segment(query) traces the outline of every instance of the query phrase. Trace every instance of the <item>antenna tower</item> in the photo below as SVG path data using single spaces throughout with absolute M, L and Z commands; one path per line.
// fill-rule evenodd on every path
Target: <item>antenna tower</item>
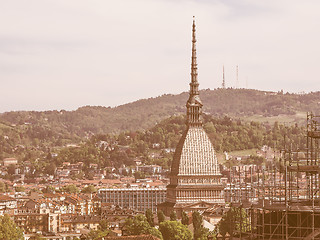
M 225 78 L 224 65 L 223 66 L 223 75 L 222 88 L 225 89 L 226 88 L 225 83 Z
M 236 88 L 239 88 L 239 84 L 238 73 L 238 64 L 236 67 Z

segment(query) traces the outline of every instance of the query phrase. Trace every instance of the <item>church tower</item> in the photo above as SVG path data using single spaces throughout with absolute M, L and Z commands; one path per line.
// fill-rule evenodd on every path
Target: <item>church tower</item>
M 192 207 L 200 208 L 199 203 L 204 209 L 216 204 L 224 204 L 223 187 L 220 181 L 221 175 L 218 164 L 217 159 L 213 145 L 203 128 L 202 117 L 202 109 L 203 105 L 199 96 L 199 90 L 196 50 L 195 21 L 193 18 L 192 36 L 191 78 L 189 96 L 186 105 L 187 109 L 186 124 L 186 129 L 181 138 L 176 148 L 171 168 L 170 179 L 170 183 L 167 187 L 167 191 L 166 202 L 158 205 L 158 209 L 162 209 L 167 216 L 172 210 L 176 211 L 178 216 L 184 211 L 190 211 Z

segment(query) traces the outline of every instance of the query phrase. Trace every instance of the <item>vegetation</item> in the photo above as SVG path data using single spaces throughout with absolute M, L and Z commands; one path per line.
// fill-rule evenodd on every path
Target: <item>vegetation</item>
M 124 228 L 126 232 L 126 234 L 131 235 L 151 234 L 152 235 L 161 239 L 163 239 L 162 236 L 161 232 L 157 229 L 153 227 L 151 227 L 147 220 L 147 219 L 144 215 L 140 214 L 132 218 L 127 218 L 124 224 Z
M 189 218 L 186 212 L 185 213 L 183 210 L 182 215 L 181 223 L 185 225 L 189 225 Z
M 237 230 L 239 230 L 244 231 L 246 227 L 251 224 L 250 223 L 248 217 L 244 209 L 242 208 L 231 207 L 228 212 L 227 211 L 218 224 L 218 230 L 224 239 L 226 235 L 227 232 L 231 236 L 233 236 L 233 233 Z
M 3 215 L 5 216 L 0 216 L 0 240 L 18 240 L 23 239 L 23 231 L 19 228 L 16 225 L 13 220 L 12 221 L 8 215 Z
M 0 193 L 3 193 L 8 191 L 8 187 L 7 184 L 3 183 L 5 182 L 0 181 Z
M 187 93 L 183 93 L 178 95 L 165 95 L 155 98 L 141 100 L 113 108 L 107 107 L 94 107 L 88 106 L 82 107 L 74 111 L 46 111 L 42 112 L 28 111 L 7 112 L 0 114 L 0 135 L 9 137 L 14 135 L 19 137 L 23 144 L 27 141 L 32 141 L 39 144 L 48 144 L 47 139 L 59 146 L 72 141 L 79 140 L 86 136 L 94 134 L 117 133 L 125 131 L 133 131 L 137 129 L 142 130 L 150 128 L 158 122 L 175 114 L 180 114 L 185 113 L 185 103 L 188 97 Z M 269 117 L 276 116 L 288 116 L 288 122 L 299 121 L 306 117 L 301 112 L 313 111 L 319 113 L 320 107 L 318 103 L 320 98 L 320 92 L 316 92 L 307 94 L 292 94 L 280 92 L 276 93 L 255 90 L 241 89 L 217 89 L 213 90 L 203 90 L 199 93 L 204 104 L 204 112 L 216 116 L 220 116 L 225 114 L 231 117 L 240 117 L 246 119 L 263 121 Z M 262 119 L 252 118 L 252 116 L 262 116 Z M 6 148 L 6 143 L 2 147 Z
M 151 227 L 154 227 L 154 218 L 153 213 L 151 209 L 147 209 L 145 213 L 146 218 L 148 222 Z
M 20 161 L 20 170 L 24 172 L 24 166 L 28 166 L 31 170 L 26 173 L 26 178 L 34 178 L 44 174 L 50 175 L 55 174 L 55 169 L 62 166 L 63 162 L 75 163 L 82 162 L 83 166 L 80 172 L 75 174 L 71 175 L 71 179 L 93 179 L 95 170 L 90 164 L 97 164 L 97 168 L 112 167 L 119 168 L 124 165 L 134 167 L 134 159 L 138 158 L 145 164 L 156 164 L 161 166 L 165 169 L 170 169 L 173 153 L 165 149 L 174 149 L 186 127 L 184 115 L 170 117 L 162 121 L 152 128 L 147 131 L 129 131 L 123 132 L 118 135 L 95 135 L 75 146 L 61 147 L 41 147 L 37 145 L 28 146 L 24 148 L 18 148 L 17 145 L 22 134 L 6 140 L 0 140 L 0 146 L 2 141 L 12 141 L 11 145 L 3 152 L 3 156 L 16 156 Z M 280 148 L 283 148 L 284 144 L 302 149 L 306 146 L 305 128 L 298 125 L 284 125 L 276 122 L 272 125 L 264 124 L 257 122 L 245 122 L 238 119 L 232 119 L 226 116 L 218 118 L 206 115 L 204 115 L 204 127 L 215 148 L 218 153 L 254 149 L 259 149 L 264 145 Z M 246 160 L 248 164 L 254 163 L 259 165 L 263 163 L 262 159 L 252 155 Z M 8 167 L 8 173 L 7 178 L 12 180 L 16 166 L 12 165 Z M 135 179 L 145 178 L 147 174 L 140 172 L 134 172 Z M 131 170 L 125 174 L 132 175 Z
M 54 187 L 50 185 L 49 185 L 47 186 L 45 187 L 47 188 L 43 188 L 42 191 L 44 193 L 55 193 L 56 190 L 55 187 Z
M 202 217 L 198 211 L 196 211 L 192 213 L 192 217 L 194 232 L 194 240 L 206 240 L 209 232 L 208 229 L 203 227 L 203 221 Z
M 19 161 L 22 174 L 25 166 L 29 165 L 30 171 L 25 173 L 26 178 L 34 178 L 43 175 L 55 175 L 57 167 L 61 167 L 63 162 L 68 162 L 72 163 L 83 162 L 83 167 L 80 172 L 72 174 L 71 179 L 93 179 L 94 171 L 89 164 L 97 164 L 98 168 L 111 167 L 134 166 L 134 159 L 138 158 L 145 164 L 154 164 L 161 165 L 165 170 L 170 168 L 173 153 L 168 150 L 175 148 L 185 128 L 185 112 L 184 103 L 188 95 L 184 93 L 176 96 L 166 95 L 152 99 L 142 100 L 115 108 L 92 107 L 86 106 L 75 111 L 17 112 L 11 112 L 0 114 L 0 140 L 0 160 L 6 157 L 16 157 Z M 259 149 L 264 145 L 279 148 L 283 148 L 285 144 L 294 148 L 305 148 L 305 128 L 297 124 L 290 125 L 282 124 L 276 121 L 272 123 L 242 120 L 257 114 L 268 117 L 286 114 L 294 116 L 295 112 L 308 111 L 312 110 L 316 113 L 320 107 L 319 103 L 320 92 L 302 95 L 264 92 L 254 90 L 236 89 L 218 89 L 213 91 L 205 90 L 201 92 L 201 97 L 204 103 L 206 113 L 213 114 L 203 116 L 204 127 L 216 150 L 219 153 L 252 149 Z M 13 165 L 8 167 L 7 179 L 12 180 L 17 167 Z M 247 162 L 262 164 L 261 160 L 252 155 Z M 146 177 L 145 173 L 137 172 L 133 175 L 137 179 Z M 237 116 L 233 120 L 230 116 Z M 67 146 L 70 142 L 75 144 Z M 178 113 L 184 114 L 171 116 Z M 215 117 L 218 112 L 220 117 Z M 126 174 L 131 175 L 130 171 Z
M 111 233 L 110 232 L 108 224 L 108 221 L 106 220 L 102 220 L 99 222 L 98 229 L 96 230 L 91 230 L 88 235 L 87 239 L 90 240 L 95 240 L 102 239 L 102 238 L 107 236 Z
M 22 186 L 17 186 L 16 188 L 15 186 L 15 191 L 18 192 L 24 192 L 25 190 L 26 189 Z
M 165 221 L 165 216 L 162 210 L 161 210 L 157 211 L 158 224 L 159 223 L 160 225 L 160 223 Z
M 170 221 L 176 221 L 177 220 L 177 216 L 175 211 L 172 211 L 170 214 Z
M 81 192 L 84 193 L 92 193 L 97 192 L 97 189 L 92 185 L 90 185 L 88 186 L 84 188 L 83 188 Z
M 61 191 L 63 192 L 72 193 L 78 193 L 80 192 L 79 188 L 74 185 L 75 184 L 69 184 L 71 185 L 67 185 L 63 187 L 62 187 Z
M 191 240 L 192 238 L 192 234 L 190 230 L 184 225 L 181 222 L 177 221 L 164 221 L 159 225 L 159 229 L 162 234 L 163 238 L 163 239 L 170 240 Z
M 124 165 L 129 167 L 128 175 L 132 175 L 130 168 L 134 166 L 134 159 L 139 159 L 145 164 L 157 164 L 166 169 L 170 168 L 172 156 L 171 148 L 175 148 L 185 128 L 185 104 L 187 97 L 187 92 L 179 95 L 164 95 L 160 97 L 137 101 L 132 103 L 113 108 L 85 106 L 74 111 L 51 111 L 39 112 L 29 111 L 9 112 L 0 114 L 0 160 L 6 157 L 16 157 L 19 161 L 19 166 L 12 165 L 8 166 L 6 178 L 12 180 L 18 167 L 21 173 L 25 173 L 26 178 L 35 178 L 41 176 L 56 174 L 56 170 L 66 161 L 72 164 L 82 162 L 83 166 L 81 170 L 72 176 L 73 180 L 85 178 L 93 179 L 95 168 L 92 164 L 96 164 L 97 169 L 113 166 L 118 169 Z M 306 111 L 320 112 L 320 92 L 304 94 L 275 93 L 243 89 L 218 89 L 200 91 L 205 113 L 203 117 L 204 128 L 218 153 L 258 149 L 265 145 L 280 149 L 286 145 L 302 149 L 306 147 L 305 128 L 297 123 L 304 123 L 303 119 Z M 189 233 L 185 229 L 189 221 L 186 214 L 182 213 L 182 224 L 176 221 L 177 217 L 175 212 L 170 213 L 170 221 L 166 221 L 162 212 L 158 211 L 158 219 L 160 226 L 160 231 L 155 228 L 153 216 L 147 211 L 146 216 L 142 215 L 127 219 L 125 223 L 125 228 L 129 235 L 150 234 L 162 238 L 161 232 L 165 239 L 189 239 Z M 219 224 L 219 231 L 224 237 L 227 232 L 232 236 L 234 230 L 241 228 L 234 219 L 241 217 L 245 219 L 246 215 L 242 210 L 231 208 L 222 219 Z M 6 216 L 0 216 L 0 239 L 21 239 L 22 231 Z M 202 219 L 199 213 L 193 212 L 194 239 L 205 239 L 208 233 L 202 225 Z M 109 232 L 106 221 L 97 230 L 90 232 L 90 239 L 105 237 Z M 245 163 L 263 164 L 263 158 L 250 154 Z M 68 185 L 59 190 L 63 192 L 76 193 L 80 190 L 74 185 Z M 9 191 L 7 184 L 0 182 L 0 193 Z M 81 191 L 87 193 L 97 192 L 93 186 L 89 186 Z M 135 171 L 134 178 L 145 178 L 147 174 Z M 57 190 L 49 186 L 42 192 L 53 192 Z M 16 186 L 15 191 L 24 191 L 23 186 Z M 296 124 L 284 124 L 278 121 L 291 122 Z M 272 123 L 268 122 L 272 117 Z

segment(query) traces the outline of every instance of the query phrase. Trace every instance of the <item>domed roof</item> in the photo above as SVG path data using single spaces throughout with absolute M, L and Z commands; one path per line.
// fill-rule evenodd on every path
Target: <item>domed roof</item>
M 186 176 L 213 175 L 220 175 L 220 173 L 214 148 L 209 138 L 202 127 L 203 126 L 190 126 L 185 132 L 182 137 L 176 149 L 175 154 L 173 160 L 171 171 L 171 175 L 181 176 L 185 175 Z

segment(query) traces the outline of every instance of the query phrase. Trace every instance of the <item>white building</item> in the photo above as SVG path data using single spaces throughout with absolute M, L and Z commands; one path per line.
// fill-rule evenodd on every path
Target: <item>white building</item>
M 100 189 L 99 194 L 102 200 L 102 203 L 109 203 L 122 208 L 127 208 L 135 210 L 145 212 L 148 208 L 155 212 L 158 204 L 164 202 L 166 197 L 166 188 L 129 188 L 113 189 Z

